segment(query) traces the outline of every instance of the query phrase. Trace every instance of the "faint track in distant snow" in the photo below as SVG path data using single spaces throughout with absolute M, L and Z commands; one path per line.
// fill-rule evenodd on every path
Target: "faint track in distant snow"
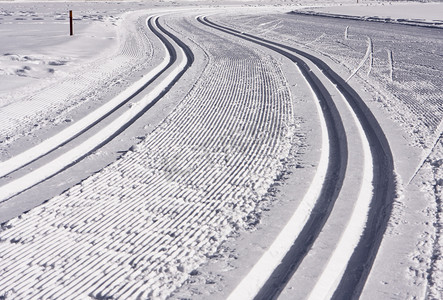
M 362 176 L 360 189 L 356 198 L 355 207 L 349 215 L 350 224 L 346 225 L 336 247 L 327 263 L 310 295 L 314 299 L 332 298 L 339 299 L 359 297 L 376 255 L 388 222 L 392 206 L 394 186 L 393 161 L 388 143 L 377 121 L 358 94 L 336 73 L 324 62 L 318 58 L 300 50 L 226 27 L 199 17 L 198 19 L 202 24 L 263 46 L 273 50 L 289 58 L 298 64 L 314 91 L 320 91 L 320 96 L 316 93 L 322 106 L 326 105 L 320 97 L 328 97 L 331 89 L 340 95 L 336 99 L 342 98 L 339 110 L 349 116 L 345 130 L 338 130 L 337 135 L 345 134 L 356 137 L 360 142 L 354 140 L 350 146 L 364 154 L 360 160 L 361 166 L 356 166 L 357 158 L 347 158 L 355 164 L 347 168 L 361 168 Z M 323 211 L 320 223 L 306 222 L 302 232 L 297 226 L 294 244 L 286 256 L 276 258 L 279 247 L 271 247 L 263 256 L 270 255 L 270 260 L 259 261 L 244 280 L 231 295 L 232 299 L 238 297 L 247 298 L 270 299 L 278 296 L 293 274 L 296 274 L 298 265 L 318 237 L 334 204 L 334 198 L 324 201 L 320 196 L 312 212 Z M 343 192 L 339 179 L 336 183 L 327 183 L 332 178 L 327 176 L 323 186 L 329 184 Z M 271 276 L 268 270 L 270 261 L 275 269 Z M 306 218 L 315 218 L 317 214 L 308 212 Z M 330 140 L 332 149 L 337 141 Z M 303 231 L 310 231 L 309 235 L 303 235 Z M 320 76 L 322 82 L 314 78 Z M 337 127 L 338 118 L 334 121 Z M 294 228 L 284 228 L 289 231 Z M 347 159 L 344 155 L 340 159 Z M 282 242 L 277 240 L 277 244 Z
M 0 178 L 10 174 L 13 179 L 0 187 L 0 202 L 20 193 L 52 176 L 74 164 L 115 137 L 133 123 L 137 118 L 158 101 L 181 76 L 193 62 L 193 54 L 186 45 L 160 25 L 157 17 L 149 17 L 146 21 L 149 28 L 163 43 L 166 55 L 162 62 L 151 71 L 107 103 L 77 122 L 45 141 L 6 161 L 0 163 Z M 16 179 L 11 173 L 33 163 L 43 157 L 54 152 L 60 147 L 73 141 L 75 146 L 66 153 L 61 153 L 50 162 Z M 151 90 L 140 100 L 129 104 L 129 109 L 125 109 L 125 105 L 154 83 L 155 87 Z M 88 137 L 77 146 L 74 141 L 80 137 L 85 133 L 89 133 Z M 102 128 L 91 135 L 90 132 L 102 123 L 106 124 Z
M 372 69 L 373 63 L 373 43 L 371 38 L 369 37 L 367 37 L 367 41 L 368 47 L 367 45 L 367 50 L 363 58 L 359 64 L 354 70 L 351 74 L 347 79 L 346 82 L 348 82 L 351 78 L 355 76 L 359 70 L 363 67 L 367 60 L 368 61 L 369 59 L 369 65 L 367 75 L 368 77 Z M 392 54 L 391 57 L 392 59 Z

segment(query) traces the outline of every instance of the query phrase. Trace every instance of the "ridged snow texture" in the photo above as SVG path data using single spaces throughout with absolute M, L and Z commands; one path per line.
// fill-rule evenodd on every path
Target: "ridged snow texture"
M 186 280 L 190 272 L 202 264 L 233 231 L 246 226 L 245 222 L 282 168 L 282 161 L 289 153 L 293 121 L 291 98 L 282 73 L 277 65 L 270 59 L 252 55 L 247 59 L 227 59 L 213 60 L 196 86 L 171 115 L 140 144 L 115 163 L 61 195 L 4 225 L 0 237 L 0 289 L 10 299 L 78 299 L 108 297 L 123 299 L 142 297 L 165 298 Z

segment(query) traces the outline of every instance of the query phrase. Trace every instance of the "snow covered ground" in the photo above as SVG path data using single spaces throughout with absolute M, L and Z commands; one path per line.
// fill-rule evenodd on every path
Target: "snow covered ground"
M 360 19 L 372 21 L 397 23 L 413 25 L 443 27 L 443 18 L 441 12 L 443 5 L 441 2 L 420 3 L 409 2 L 370 2 L 372 1 L 365 2 L 363 1 L 359 4 L 347 4 L 339 6 L 328 6 L 302 9 L 301 12 L 310 14 L 353 19 Z
M 291 13 L 310 2 L 276 2 L 253 1 L 240 5 L 234 1 L 221 4 L 191 0 L 185 3 L 23 2 L 0 2 L 0 222 L 0 298 L 11 299 L 105 299 L 161 299 L 166 298 L 217 299 L 277 295 L 282 299 L 348 297 L 352 293 L 362 298 L 439 298 L 443 290 L 440 240 L 443 149 L 442 134 L 443 104 L 441 51 L 443 44 L 439 27 L 442 21 L 438 11 L 442 4 L 392 3 L 330 6 L 304 9 L 304 15 Z M 74 37 L 69 37 L 67 11 L 74 10 Z M 362 21 L 367 18 L 407 24 L 416 26 Z M 273 271 L 274 281 L 263 275 Z M 287 252 L 296 255 L 288 261 Z M 361 268 L 361 262 L 373 267 Z

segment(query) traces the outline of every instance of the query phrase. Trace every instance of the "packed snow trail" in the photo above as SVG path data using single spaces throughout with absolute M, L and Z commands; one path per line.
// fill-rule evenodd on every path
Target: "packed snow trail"
M 278 63 L 266 54 L 249 49 L 216 36 L 206 40 L 206 33 L 201 35 L 203 49 L 208 49 L 209 63 L 196 85 L 173 113 L 139 144 L 116 162 L 54 199 L 3 225 L 0 235 L 0 257 L 2 261 L 0 289 L 14 299 L 60 298 L 77 299 L 82 297 L 131 299 L 138 298 L 165 298 L 189 277 L 189 273 L 203 263 L 236 228 L 244 226 L 247 219 L 282 169 L 282 161 L 289 153 L 293 128 L 292 102 L 286 82 Z M 236 49 L 235 56 L 226 58 L 225 54 L 232 46 Z
M 309 250 L 310 245 L 305 239 L 314 240 L 324 224 L 338 195 L 346 169 L 347 153 L 347 143 L 342 122 L 335 106 L 333 100 L 318 78 L 311 70 L 308 64 L 283 49 L 259 42 L 263 46 L 267 47 L 289 58 L 295 63 L 293 67 L 297 69 L 304 77 L 312 92 L 314 101 L 320 117 L 320 125 L 322 129 L 322 135 L 321 156 L 317 168 L 316 174 L 306 194 L 298 208 L 270 247 L 263 255 L 248 274 L 230 295 L 228 299 L 250 299 L 254 297 L 261 299 L 273 298 L 278 292 Z M 218 27 L 204 17 L 197 17 L 198 21 L 208 26 L 224 31 L 226 28 Z M 294 240 L 301 241 L 296 246 Z
M 314 299 L 324 299 L 334 297 L 340 299 L 348 295 L 358 296 L 361 292 L 374 259 L 386 228 L 392 206 L 394 188 L 392 155 L 383 132 L 372 114 L 358 95 L 350 86 L 321 60 L 313 56 L 299 50 L 223 26 L 214 23 L 203 18 L 199 18 L 200 22 L 216 29 L 262 45 L 289 57 L 284 51 L 288 50 L 296 55 L 309 60 L 328 81 L 332 84 L 343 99 L 347 109 L 339 111 L 345 119 L 348 110 L 357 127 L 358 136 L 352 140 L 361 139 L 363 154 L 361 187 L 355 202 L 355 207 L 351 213 L 349 221 L 345 228 L 327 265 L 312 290 L 310 297 Z M 246 283 L 242 281 L 230 296 L 233 300 L 239 297 L 250 299 L 256 296 L 262 299 L 278 296 L 281 286 L 287 282 L 275 283 L 275 277 L 279 276 L 283 279 L 289 271 L 279 271 L 280 275 L 274 275 L 270 279 L 273 283 L 262 289 L 264 278 L 271 277 L 270 273 L 256 265 L 246 278 Z M 277 269 L 277 264 L 284 259 L 273 248 L 274 244 L 269 248 L 270 258 L 259 261 L 269 269 L 269 263 Z M 289 234 L 277 237 L 275 243 L 282 246 L 282 240 L 288 239 Z M 354 125 L 346 125 L 346 134 L 352 137 Z M 342 193 L 347 195 L 349 190 L 353 190 L 345 184 L 342 188 Z M 301 230 L 297 229 L 294 234 L 296 239 L 298 234 Z M 296 211 L 294 218 L 299 219 Z M 284 268 L 291 268 L 292 263 Z M 362 151 L 356 148 L 351 151 Z M 285 246 L 288 252 L 290 247 Z M 306 69 L 310 72 L 315 70 Z M 261 289 L 259 294 L 257 288 Z M 265 252 L 264 257 L 269 253 Z
M 131 104 L 130 108 L 122 113 L 117 111 L 113 116 L 114 120 L 85 141 L 57 157 L 49 163 L 22 176 L 0 187 L 0 202 L 5 200 L 25 190 L 54 175 L 73 164 L 114 137 L 121 131 L 128 126 L 159 99 L 168 87 L 174 83 L 192 62 L 185 52 L 190 53 L 184 46 L 177 47 L 180 54 L 178 55 L 179 61 L 174 67 L 173 63 L 177 60 L 176 51 L 168 40 L 161 36 L 160 31 L 164 31 L 158 23 L 156 17 L 147 21 L 151 30 L 162 40 L 169 53 L 165 66 L 161 65 L 148 75 L 147 79 L 137 82 L 127 90 L 93 113 L 89 116 L 70 127 L 55 136 L 48 141 L 36 146 L 18 157 L 5 162 L 7 171 L 25 165 L 77 136 L 110 115 L 135 95 L 139 93 L 169 68 L 167 75 L 160 82 L 154 81 L 155 87 L 139 101 Z M 155 29 L 153 23 L 161 29 Z

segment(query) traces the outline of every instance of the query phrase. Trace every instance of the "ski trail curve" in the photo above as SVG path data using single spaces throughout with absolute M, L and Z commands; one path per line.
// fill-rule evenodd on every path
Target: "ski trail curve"
M 321 143 L 321 154 L 315 175 L 303 199 L 295 212 L 276 238 L 274 242 L 237 286 L 230 294 L 227 299 L 229 300 L 244 299 L 251 299 L 255 297 L 287 253 L 302 230 L 310 215 L 320 194 L 327 172 L 329 157 L 329 149 L 328 130 L 326 125 L 326 121 L 319 103 L 318 98 L 315 102 L 318 113 L 320 117 L 320 123 L 322 136 Z M 314 91 L 312 91 L 314 98 L 316 98 Z
M 355 120 L 363 142 L 363 149 L 365 154 L 362 185 L 355 209 L 338 245 L 338 250 L 334 253 L 321 281 L 311 292 L 314 298 L 331 297 L 339 299 L 352 295 L 357 298 L 364 285 L 387 225 L 392 205 L 394 185 L 392 155 L 385 137 L 375 118 L 355 91 L 323 62 L 319 59 L 302 51 L 229 28 L 201 18 L 201 23 L 219 30 L 268 47 L 274 50 L 277 46 L 283 48 L 312 61 L 332 84 L 336 86 L 337 91 L 342 95 Z M 331 279 L 331 273 L 334 278 L 329 288 L 323 289 L 322 284 L 326 280 Z M 344 268 L 339 272 L 332 273 L 333 267 L 344 263 Z M 370 55 L 372 43 L 368 41 L 367 59 Z M 342 249 L 347 249 L 344 256 L 336 254 Z M 258 294 L 257 299 L 266 299 Z M 277 286 L 272 289 L 281 289 Z
M 361 235 L 367 221 L 367 217 L 373 194 L 373 163 L 371 151 L 365 132 L 352 108 L 347 101 L 344 101 L 352 115 L 355 123 L 362 138 L 364 162 L 362 183 L 357 200 L 356 200 L 352 215 L 347 226 L 340 239 L 340 240 L 315 286 L 308 298 L 309 300 L 324 299 L 331 299 L 345 271 L 347 263 L 360 240 Z
M 140 143 L 118 160 L 62 194 L 2 226 L 0 234 L 0 257 L 2 261 L 0 289 L 15 299 L 81 299 L 85 298 L 106 299 L 165 299 L 190 277 L 190 273 L 216 253 L 218 248 L 238 227 L 242 227 L 281 170 L 282 162 L 291 148 L 293 115 L 290 91 L 278 61 L 262 52 L 255 52 L 239 43 L 226 43 L 226 39 L 207 38 L 207 31 L 199 35 L 211 59 L 198 81 L 171 114 Z M 238 49 L 237 56 L 226 58 L 218 49 L 223 46 Z M 175 25 L 181 29 L 192 26 L 189 31 L 194 32 L 196 26 L 183 21 Z M 170 18 L 165 23 L 174 31 Z
M 130 124 L 166 90 L 171 84 L 177 80 L 184 71 L 190 64 L 188 56 L 185 52 L 183 46 L 177 44 L 175 47 L 179 53 L 180 61 L 161 82 L 157 83 L 153 90 L 139 101 L 135 103 L 125 112 L 114 120 L 108 125 L 79 145 L 56 158 L 49 164 L 43 166 L 31 172 L 0 187 L 0 202 L 5 200 L 31 187 L 63 170 L 83 157 L 105 143 Z M 67 132 L 62 132 L 47 144 L 43 143 L 36 146 L 36 155 L 41 155 L 48 152 L 71 139 L 86 129 L 92 126 L 127 99 L 132 97 L 134 93 L 138 93 L 148 84 L 168 67 L 171 66 L 176 55 L 172 51 L 172 44 L 164 38 L 160 38 L 164 44 L 168 51 L 166 66 L 160 65 L 156 68 L 156 72 L 150 72 L 150 77 L 142 79 L 114 99 L 111 104 L 106 106 L 103 110 L 99 110 L 89 116 L 78 125 L 73 128 L 67 128 Z M 160 37 L 160 31 L 169 36 L 164 29 L 155 29 L 153 25 L 155 23 L 157 28 L 159 28 L 158 18 L 148 20 L 150 29 L 154 31 L 156 35 Z M 17 159 L 13 159 L 9 165 L 15 168 L 19 167 L 22 158 L 25 161 L 21 156 Z M 25 155 L 29 162 L 36 159 L 36 156 L 27 151 Z

